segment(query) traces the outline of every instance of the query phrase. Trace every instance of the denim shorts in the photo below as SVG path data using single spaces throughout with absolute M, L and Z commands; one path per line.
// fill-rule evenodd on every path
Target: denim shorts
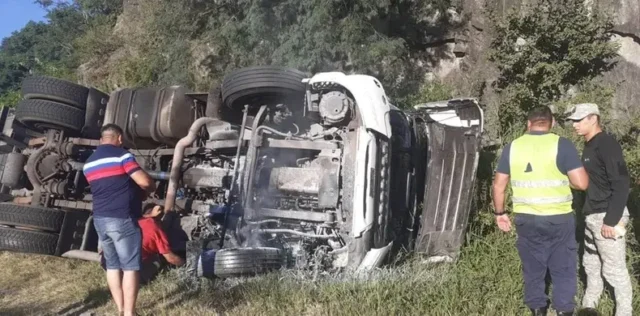
M 140 227 L 135 219 L 127 218 L 95 217 L 93 220 L 101 245 L 106 269 L 111 270 L 136 271 L 141 271 L 142 236 Z

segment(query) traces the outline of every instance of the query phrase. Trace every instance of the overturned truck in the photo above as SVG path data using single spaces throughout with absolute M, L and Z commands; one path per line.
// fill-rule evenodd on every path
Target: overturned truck
M 421 104 L 406 112 L 392 105 L 380 82 L 372 76 L 326 72 L 309 76 L 294 69 L 272 66 L 242 68 L 228 74 L 220 84 L 207 93 L 194 93 L 182 86 L 123 88 L 109 94 L 55 78 L 35 76 L 24 79 L 21 100 L 15 109 L 3 108 L 0 119 L 3 124 L 0 188 L 0 249 L 93 260 L 99 243 L 92 222 L 91 190 L 81 170 L 85 161 L 99 143 L 99 127 L 112 122 L 124 129 L 123 144 L 141 165 L 157 183 L 157 189 L 150 199 L 165 206 L 167 212 L 163 219 L 173 249 L 189 258 L 191 270 L 202 276 L 228 277 L 259 273 L 282 268 L 359 269 L 379 266 L 403 249 L 427 256 L 429 260 L 452 260 L 458 253 L 469 218 L 484 115 L 476 100 L 468 98 Z

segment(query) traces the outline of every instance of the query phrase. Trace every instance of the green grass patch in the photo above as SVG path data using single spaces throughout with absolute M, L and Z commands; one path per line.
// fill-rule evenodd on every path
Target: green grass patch
M 173 270 L 160 276 L 150 284 L 142 288 L 139 297 L 139 312 L 144 315 L 354 315 L 521 315 L 529 313 L 522 301 L 523 291 L 520 259 L 515 248 L 515 235 L 493 232 L 483 237 L 477 236 L 464 248 L 456 264 L 426 264 L 415 258 L 396 266 L 375 271 L 366 275 L 351 274 L 331 275 L 288 271 L 252 278 L 225 280 L 192 279 L 185 277 L 182 269 Z M 67 259 L 10 253 L 0 253 L 0 263 L 4 267 L 0 276 L 0 314 L 22 315 L 51 314 L 82 308 L 94 311 L 99 315 L 113 313 L 115 307 L 110 299 L 103 273 L 97 264 Z M 613 310 L 611 296 L 606 290 L 601 300 L 600 311 L 605 315 L 611 315 Z M 637 267 L 638 261 L 636 239 L 629 242 L 629 267 Z M 640 299 L 635 294 L 634 308 L 640 311 Z M 634 290 L 638 290 L 637 274 L 633 273 Z M 581 284 L 576 299 L 581 299 L 582 289 Z

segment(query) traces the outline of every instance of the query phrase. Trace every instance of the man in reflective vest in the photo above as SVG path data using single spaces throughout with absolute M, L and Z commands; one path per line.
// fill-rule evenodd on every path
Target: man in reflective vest
M 553 305 L 557 315 L 572 315 L 575 307 L 574 297 L 577 290 L 577 244 L 575 236 L 575 218 L 572 207 L 572 188 L 579 190 L 586 190 L 588 183 L 588 177 L 575 146 L 567 139 L 549 132 L 555 122 L 551 110 L 547 107 L 532 109 L 528 115 L 527 133 L 513 141 L 504 148 L 497 167 L 493 184 L 493 195 L 494 213 L 498 227 L 503 231 L 507 232 L 511 230 L 511 221 L 505 210 L 505 193 L 507 184 L 511 183 L 514 219 L 517 235 L 517 248 L 522 262 L 524 283 L 524 302 L 530 308 L 533 315 L 547 315 L 547 297 L 545 293 L 545 277 L 548 269 L 553 283 Z

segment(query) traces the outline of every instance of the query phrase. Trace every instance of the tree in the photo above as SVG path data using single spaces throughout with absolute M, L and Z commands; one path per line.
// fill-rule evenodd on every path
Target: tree
M 13 105 L 22 80 L 26 76 L 30 74 L 44 74 L 73 80 L 75 70 L 81 62 L 77 53 L 78 47 L 75 40 L 101 24 L 108 24 L 112 26 L 115 21 L 115 17 L 122 9 L 122 1 L 88 0 L 62 1 L 46 0 L 37 0 L 39 4 L 47 10 L 48 22 L 30 22 L 22 29 L 3 39 L 0 45 L 0 99 L 9 105 Z
M 611 18 L 595 12 L 590 12 L 582 0 L 541 0 L 524 10 L 512 11 L 503 19 L 492 13 L 492 19 L 495 26 L 495 36 L 491 42 L 490 60 L 494 62 L 500 73 L 495 86 L 497 90 L 503 97 L 500 107 L 500 134 L 505 135 L 512 131 L 514 122 L 520 122 L 528 110 L 539 105 L 546 105 L 559 100 L 564 96 L 569 88 L 583 85 L 614 67 L 617 46 L 609 41 L 609 32 L 613 26 Z
M 219 77 L 235 68 L 258 64 L 277 64 L 291 66 L 310 73 L 329 71 L 360 72 L 373 75 L 382 81 L 388 93 L 395 96 L 403 96 L 418 90 L 427 69 L 417 66 L 416 60 L 425 59 L 425 50 L 432 38 L 442 36 L 449 27 L 446 13 L 433 21 L 425 18 L 443 12 L 451 6 L 451 0 L 412 1 L 408 0 L 393 0 L 381 1 L 367 0 L 345 1 L 319 0 L 300 0 L 252 1 L 180 2 L 164 0 L 162 13 L 156 15 L 155 22 L 148 32 L 151 48 L 145 51 L 163 52 L 162 62 L 155 61 L 161 65 L 167 65 L 168 69 L 154 72 L 161 74 L 173 71 L 177 79 L 189 58 L 187 42 L 195 40 L 210 43 L 213 51 L 204 63 L 213 75 Z

